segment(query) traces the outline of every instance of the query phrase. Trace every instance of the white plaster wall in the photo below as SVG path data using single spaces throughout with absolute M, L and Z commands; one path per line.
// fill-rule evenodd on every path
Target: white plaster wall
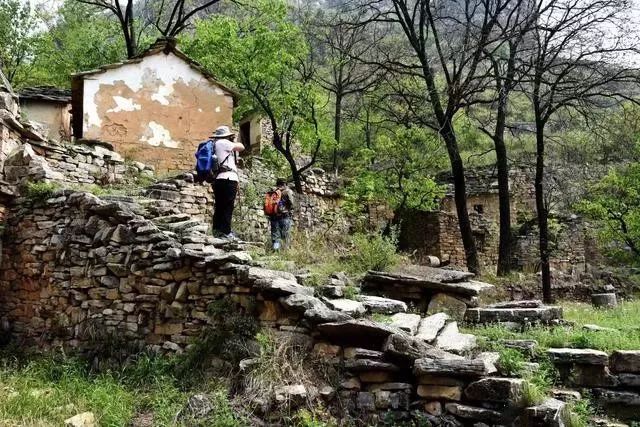
M 174 85 L 179 81 L 189 85 L 197 85 L 212 86 L 211 82 L 182 59 L 171 53 L 167 54 L 160 52 L 151 56 L 144 57 L 141 62 L 128 64 L 104 72 L 86 76 L 84 80 L 83 107 L 84 112 L 83 121 L 83 134 L 87 137 L 91 138 L 100 133 L 98 129 L 103 125 L 103 118 L 99 114 L 97 97 L 102 86 L 119 84 L 123 83 L 134 92 L 149 91 L 149 87 L 154 87 L 153 92 L 145 94 L 145 98 L 164 106 L 170 105 Z M 180 145 L 179 141 L 174 140 L 168 130 L 163 127 L 161 123 L 150 121 L 147 125 L 147 135 L 141 139 L 152 146 L 162 146 L 174 149 Z M 120 112 L 137 111 L 143 108 L 140 104 L 129 98 L 113 96 L 115 107 L 107 112 Z M 227 94 L 225 101 L 227 107 L 232 108 L 233 102 L 231 95 Z M 218 96 L 226 94 L 222 89 L 216 87 L 215 92 Z M 156 81 L 160 79 L 160 83 L 148 84 L 150 80 Z M 220 107 L 216 107 L 216 112 L 220 112 Z

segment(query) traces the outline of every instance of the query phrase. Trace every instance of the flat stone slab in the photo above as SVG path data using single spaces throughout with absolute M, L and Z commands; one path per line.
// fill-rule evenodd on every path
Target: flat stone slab
M 498 372 L 497 366 L 500 359 L 500 354 L 497 352 L 484 352 L 477 355 L 476 359 L 481 360 L 485 363 L 486 371 L 487 375 L 492 375 Z
M 342 343 L 352 346 L 356 346 L 374 350 L 379 350 L 385 341 L 390 335 L 401 332 L 398 329 L 384 324 L 365 319 L 359 319 L 340 322 L 325 323 L 318 326 L 318 331 L 333 342 Z
M 470 384 L 465 390 L 465 395 L 469 400 L 508 403 L 516 407 L 520 402 L 523 395 L 525 380 L 517 378 L 510 378 L 490 377 L 481 379 Z
M 512 301 L 496 303 L 489 305 L 490 308 L 539 308 L 544 306 L 543 302 L 539 300 L 521 300 L 519 301 Z
M 313 323 L 317 324 L 328 323 L 340 322 L 347 321 L 352 319 L 352 317 L 345 313 L 330 309 L 323 304 L 322 306 L 318 306 L 307 310 L 304 313 L 304 317 Z
M 399 367 L 391 363 L 368 359 L 349 359 L 344 361 L 344 368 L 351 371 L 357 372 L 376 371 L 391 372 L 395 372 L 399 371 Z
M 437 268 L 420 266 L 419 268 L 407 269 L 407 272 L 389 273 L 373 271 L 368 272 L 363 281 L 363 289 L 371 288 L 374 289 L 379 285 L 396 286 L 400 288 L 405 287 L 416 287 L 427 290 L 431 290 L 454 295 L 459 295 L 469 297 L 478 296 L 484 291 L 491 290 L 495 286 L 488 284 L 469 280 L 474 274 L 453 270 L 448 270 Z
M 456 321 L 445 326 L 436 339 L 435 344 L 440 349 L 457 354 L 464 354 L 476 348 L 477 344 L 477 338 L 471 334 L 463 334 L 459 332 Z
M 311 295 L 306 294 L 302 293 L 297 293 L 288 296 L 280 298 L 280 303 L 285 307 L 291 310 L 297 311 L 304 312 L 309 309 L 317 309 L 325 307 L 325 304 L 319 299 Z
M 384 352 L 392 358 L 402 360 L 406 363 L 411 363 L 415 360 L 420 358 L 443 359 L 462 359 L 462 357 L 435 347 L 420 340 L 402 333 L 403 334 L 393 334 L 388 337 L 383 347 Z
M 360 301 L 362 302 L 369 312 L 373 313 L 390 314 L 398 313 L 407 311 L 407 304 L 403 301 L 375 296 L 365 295 L 360 295 Z
M 344 357 L 346 359 L 369 359 L 380 360 L 384 356 L 383 352 L 361 348 L 353 347 L 345 347 L 343 351 Z
M 523 323 L 526 321 L 548 323 L 553 320 L 562 319 L 563 315 L 562 307 L 556 306 L 547 306 L 536 308 L 468 308 L 465 315 L 465 320 L 470 323 L 482 324 L 493 323 L 502 323 L 506 322 Z
M 477 421 L 483 421 L 493 423 L 499 423 L 502 418 L 502 413 L 493 410 L 456 403 L 446 403 L 445 408 L 446 412 L 459 418 Z
M 274 270 L 267 269 L 259 267 L 250 267 L 248 271 L 248 278 L 250 281 L 267 280 L 273 280 L 279 278 L 285 279 L 293 282 L 297 282 L 295 276 L 291 273 L 282 271 Z
M 425 375 L 446 376 L 479 377 L 486 374 L 485 364 L 482 360 L 468 359 L 434 359 L 424 358 L 415 360 L 413 371 L 414 375 L 419 376 Z
M 272 294 L 281 295 L 304 294 L 309 296 L 313 296 L 314 292 L 313 288 L 300 285 L 293 281 L 282 278 L 274 278 L 276 279 L 261 280 L 254 283 L 255 288 L 263 292 L 274 293 Z
M 335 310 L 343 312 L 350 315 L 350 316 L 357 317 L 363 316 L 366 311 L 366 307 L 360 302 L 349 299 L 335 299 L 331 300 L 325 300 L 326 304 L 331 308 Z
M 596 400 L 606 405 L 611 404 L 618 404 L 628 406 L 636 406 L 640 407 L 640 394 L 635 392 L 625 391 L 608 390 L 608 389 L 597 388 L 593 390 L 593 394 Z
M 564 427 L 569 415 L 569 410 L 565 402 L 553 398 L 549 398 L 539 405 L 523 409 L 522 421 L 524 426 L 539 426 L 560 427 Z
M 611 353 L 610 364 L 611 370 L 615 372 L 636 373 L 640 373 L 640 350 L 636 350 L 626 351 L 618 350 Z
M 547 353 L 553 363 L 560 364 L 573 364 L 596 365 L 607 365 L 609 360 L 607 353 L 597 350 L 587 349 L 557 348 L 547 349 Z
M 424 318 L 420 321 L 416 335 L 416 338 L 424 341 L 429 343 L 433 342 L 436 338 L 438 334 L 444 327 L 449 317 L 446 313 L 438 313 Z
M 430 314 L 443 313 L 447 314 L 454 319 L 458 321 L 464 320 L 465 313 L 468 305 L 463 301 L 450 295 L 443 293 L 436 293 L 431 299 L 428 306 L 427 313 Z
M 411 335 L 415 335 L 418 329 L 421 319 L 420 315 L 416 314 L 408 313 L 396 313 L 391 318 L 391 326 L 395 327 L 408 333 Z

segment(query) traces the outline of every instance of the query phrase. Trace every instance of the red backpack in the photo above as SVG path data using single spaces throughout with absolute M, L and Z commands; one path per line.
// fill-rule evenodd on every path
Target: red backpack
M 266 216 L 275 216 L 280 214 L 280 209 L 282 198 L 282 191 L 278 189 L 279 190 L 273 190 L 266 193 L 264 203 L 263 210 Z

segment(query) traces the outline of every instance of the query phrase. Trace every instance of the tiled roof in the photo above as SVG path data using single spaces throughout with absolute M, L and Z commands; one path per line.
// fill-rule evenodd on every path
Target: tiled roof
M 37 86 L 20 90 L 19 97 L 22 100 L 40 100 L 61 103 L 71 103 L 71 91 L 67 89 L 58 88 L 51 86 Z

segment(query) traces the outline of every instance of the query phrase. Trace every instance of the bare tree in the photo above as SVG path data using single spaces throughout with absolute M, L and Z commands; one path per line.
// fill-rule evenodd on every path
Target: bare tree
M 505 140 L 510 95 L 520 82 L 526 69 L 520 57 L 525 53 L 524 40 L 528 33 L 532 31 L 536 22 L 529 3 L 518 0 L 514 2 L 497 22 L 496 27 L 501 38 L 497 40 L 493 46 L 487 46 L 484 53 L 491 67 L 479 79 L 492 79 L 495 87 L 494 95 L 490 100 L 490 104 L 493 114 L 484 119 L 480 118 L 480 124 L 479 129 L 493 140 L 496 157 L 499 205 L 499 241 L 497 271 L 497 276 L 503 276 L 509 273 L 511 269 L 511 211 L 509 181 L 509 162 Z
M 630 85 L 638 85 L 638 72 L 626 61 L 637 54 L 637 41 L 627 24 L 632 22 L 627 14 L 630 5 L 624 0 L 538 0 L 533 9 L 537 21 L 534 30 L 526 40 L 529 74 L 521 86 L 532 103 L 535 119 L 536 147 L 535 193 L 539 234 L 539 244 L 543 297 L 546 302 L 552 302 L 549 242 L 549 200 L 546 196 L 545 152 L 548 139 L 547 126 L 553 116 L 562 111 L 571 111 L 587 116 L 596 108 L 610 106 L 612 100 L 632 99 Z
M 373 30 L 364 26 L 353 26 L 338 18 L 341 14 L 339 10 L 326 16 L 321 13 L 316 14 L 308 28 L 311 44 L 314 49 L 314 59 L 320 68 L 316 73 L 316 80 L 320 86 L 334 96 L 334 137 L 336 144 L 333 151 L 332 165 L 334 170 L 338 170 L 338 154 L 340 147 L 343 116 L 343 105 L 347 98 L 351 96 L 361 94 L 375 86 L 379 79 L 379 67 L 369 59 L 376 36 Z
M 446 146 L 455 187 L 454 198 L 468 269 L 476 273 L 480 271 L 479 261 L 468 212 L 464 167 L 454 126 L 454 118 L 461 109 L 473 104 L 486 88 L 483 81 L 477 78 L 479 72 L 483 72 L 485 49 L 501 37 L 497 23 L 515 0 L 468 0 L 437 2 L 430 0 L 359 0 L 358 6 L 373 11 L 367 21 L 399 25 L 412 51 L 412 58 L 394 58 L 386 64 L 387 68 L 406 75 L 419 77 L 424 83 L 428 107 L 434 118 L 422 124 L 437 131 Z
M 139 4 L 134 0 L 76 0 L 81 3 L 88 4 L 109 12 L 118 20 L 124 39 L 128 58 L 134 57 L 138 52 L 140 35 L 151 22 L 164 37 L 174 37 L 186 29 L 190 20 L 197 14 L 218 3 L 221 0 L 201 0 L 193 2 L 186 0 L 146 0 Z M 141 14 L 137 14 L 137 8 L 141 8 Z M 145 18 L 137 15 L 145 15 Z

